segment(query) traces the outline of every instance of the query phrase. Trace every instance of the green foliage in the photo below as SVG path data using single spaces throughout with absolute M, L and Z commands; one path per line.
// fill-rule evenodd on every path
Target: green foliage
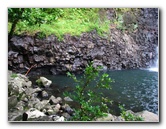
M 16 27 L 18 30 L 16 31 L 21 31 L 22 29 L 27 28 L 31 26 L 36 26 L 40 27 L 42 23 L 43 24 L 49 24 L 53 21 L 54 21 L 62 14 L 61 9 L 55 9 L 49 8 L 51 9 L 39 8 L 9 8 L 8 11 L 8 22 L 12 24 L 10 29 L 9 36 L 11 37 L 15 31 Z
M 103 93 L 100 91 L 103 89 L 111 90 L 110 82 L 111 84 L 112 80 L 109 78 L 108 74 L 102 74 L 102 76 L 99 76 L 99 69 L 100 71 L 101 67 L 94 68 L 92 63 L 86 67 L 84 74 L 81 78 L 82 79 L 77 79 L 76 76 L 68 72 L 67 75 L 73 79 L 75 81 L 76 85 L 73 93 L 66 93 L 63 95 L 71 97 L 73 100 L 79 104 L 79 109 L 73 109 L 75 110 L 75 114 L 72 118 L 72 120 L 81 121 L 90 121 L 95 120 L 95 119 L 106 115 L 105 113 L 109 112 L 109 110 L 107 104 L 113 103 L 106 97 L 104 97 Z M 95 80 L 96 84 L 94 87 L 92 84 Z
M 117 27 L 119 29 L 123 31 L 125 31 L 132 32 L 136 30 L 138 26 L 136 18 L 136 14 L 137 16 L 139 12 L 139 9 L 135 8 L 115 8 L 114 11 L 115 9 L 115 14 L 116 16 L 113 22 Z
M 98 33 L 102 36 L 109 31 L 109 24 L 110 22 L 106 19 L 104 18 L 106 14 L 104 13 L 105 9 L 100 15 L 99 13 L 101 9 L 97 8 L 46 8 L 27 8 L 23 10 L 19 8 L 14 9 L 9 7 L 8 11 L 9 21 L 8 27 L 9 25 L 9 31 L 11 30 L 13 22 L 13 19 L 19 19 L 15 31 L 16 34 L 21 34 L 26 32 L 27 33 L 32 35 L 36 33 L 37 32 L 42 32 L 46 35 L 54 34 L 61 40 L 65 34 L 75 35 L 79 35 L 84 32 L 88 32 L 95 29 Z M 22 13 L 18 13 L 16 12 L 21 12 L 22 10 Z
M 15 73 L 12 73 L 11 77 L 14 78 L 18 77 L 19 76 Z
M 37 78 L 36 83 L 38 86 L 42 86 L 43 84 L 41 80 L 39 78 L 38 80 Z
M 21 94 L 20 92 L 17 96 L 17 100 L 20 101 L 21 101 L 22 98 L 25 93 L 23 91 Z
M 9 8 L 8 11 L 9 22 L 11 22 L 11 23 L 16 20 L 20 20 L 20 22 L 24 23 L 25 27 L 27 25 L 31 26 L 35 25 L 39 25 L 40 26 L 41 24 L 48 23 L 52 23 L 50 22 L 59 18 L 62 14 L 62 9 L 48 8 L 49 9 L 43 8 Z
M 119 105 L 119 107 L 121 111 L 121 117 L 125 119 L 125 121 L 143 121 L 143 118 L 139 116 L 136 116 L 129 112 L 126 112 L 125 108 L 121 105 Z

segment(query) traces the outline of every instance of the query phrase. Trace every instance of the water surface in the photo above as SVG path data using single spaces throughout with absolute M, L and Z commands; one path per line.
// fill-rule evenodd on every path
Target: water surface
M 117 71 L 106 71 L 115 82 L 110 85 L 112 85 L 112 89 L 111 91 L 105 90 L 104 93 L 107 96 L 112 100 L 113 100 L 113 104 L 109 106 L 111 110 L 112 114 L 119 115 L 120 112 L 118 107 L 119 103 L 124 105 L 126 109 L 136 112 L 144 110 L 147 110 L 156 114 L 158 114 L 158 88 L 159 90 L 158 81 L 158 72 L 154 71 L 144 70 L 119 70 Z M 51 93 L 56 96 L 62 96 L 63 91 L 67 91 L 72 92 L 75 84 L 72 79 L 68 77 L 65 75 L 43 75 L 47 78 L 53 81 L 53 84 L 51 88 Z M 77 75 L 78 79 L 81 75 Z

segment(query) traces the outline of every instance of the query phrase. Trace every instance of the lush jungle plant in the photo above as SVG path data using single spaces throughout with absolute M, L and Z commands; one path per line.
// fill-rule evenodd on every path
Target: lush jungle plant
M 9 35 L 9 40 L 12 37 L 15 31 L 18 24 L 20 23 L 20 28 L 22 28 L 36 25 L 39 26 L 42 24 L 47 24 L 51 23 L 51 22 L 56 20 L 63 12 L 62 12 L 63 10 L 59 8 L 60 9 L 56 8 L 8 8 L 8 22 L 12 23 L 11 24 Z
M 129 112 L 127 112 L 125 108 L 121 105 L 119 105 L 119 107 L 121 111 L 121 117 L 125 119 L 125 121 L 142 121 L 145 119 L 141 118 L 143 117 L 137 116 Z
M 76 83 L 75 88 L 73 93 L 65 93 L 65 96 L 69 96 L 70 97 L 76 102 L 79 104 L 79 108 L 78 109 L 74 109 L 75 111 L 75 113 L 73 117 L 72 116 L 72 120 L 77 121 L 90 121 L 95 120 L 95 119 L 107 115 L 105 114 L 109 112 L 108 104 L 112 103 L 112 101 L 110 101 L 107 97 L 106 98 L 102 92 L 103 89 L 111 90 L 111 88 L 110 83 L 113 82 L 109 76 L 109 75 L 105 73 L 100 76 L 99 71 L 102 68 L 100 67 L 96 67 L 98 68 L 93 67 L 93 66 L 92 62 L 91 64 L 87 66 L 84 72 L 84 75 L 80 78 L 82 79 L 77 79 L 75 75 L 68 72 L 67 75 L 73 79 Z M 96 82 L 96 84 L 94 85 L 95 84 L 91 82 Z

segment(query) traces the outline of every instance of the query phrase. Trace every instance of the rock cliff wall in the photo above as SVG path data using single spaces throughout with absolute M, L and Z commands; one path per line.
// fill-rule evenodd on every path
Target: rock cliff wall
M 139 14 L 137 15 L 137 19 L 138 29 L 133 32 L 126 32 L 119 30 L 115 28 L 110 28 L 110 33 L 104 38 L 98 35 L 95 30 L 87 33 L 83 33 L 79 36 L 75 36 L 65 35 L 63 41 L 58 41 L 56 36 L 52 35 L 44 38 L 39 38 L 41 33 L 38 33 L 34 36 L 29 36 L 25 35 L 19 36 L 14 36 L 9 43 L 8 56 L 8 68 L 13 71 L 25 73 L 31 66 L 36 64 L 36 66 L 31 72 L 35 69 L 35 73 L 39 73 L 44 72 L 55 74 L 60 73 L 64 73 L 67 71 L 77 72 L 82 72 L 89 61 L 93 61 L 95 66 L 99 65 L 104 67 L 104 69 L 129 69 L 146 68 L 150 66 L 152 62 L 156 57 L 155 51 L 158 44 L 158 9 L 154 8 L 145 8 L 140 10 Z M 42 70 L 39 69 L 42 68 Z

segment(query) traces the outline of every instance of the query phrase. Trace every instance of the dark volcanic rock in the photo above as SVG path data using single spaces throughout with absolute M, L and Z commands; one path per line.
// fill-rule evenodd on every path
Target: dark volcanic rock
M 56 36 L 53 35 L 40 39 L 37 33 L 35 37 L 25 36 L 13 36 L 9 44 L 8 63 L 9 69 L 14 70 L 18 72 L 25 72 L 32 66 L 36 63 L 36 68 L 32 68 L 29 74 L 50 73 L 54 74 L 65 73 L 68 71 L 75 72 L 79 73 L 83 71 L 85 67 L 90 61 L 94 61 L 96 66 L 100 65 L 108 69 L 129 69 L 146 68 L 150 66 L 153 61 L 157 56 L 155 51 L 158 44 L 158 8 L 142 8 L 133 20 L 129 14 L 124 14 L 125 25 L 131 24 L 131 21 L 138 24 L 138 29 L 133 32 L 123 32 L 120 30 L 115 28 L 111 28 L 108 38 L 104 38 L 99 36 L 95 30 L 87 33 L 82 33 L 79 37 L 66 34 L 63 41 L 58 41 Z M 111 19 L 110 16 L 115 16 L 112 14 L 108 14 L 109 19 Z M 111 9 L 106 13 L 112 13 Z M 46 69 L 42 69 L 46 66 Z

